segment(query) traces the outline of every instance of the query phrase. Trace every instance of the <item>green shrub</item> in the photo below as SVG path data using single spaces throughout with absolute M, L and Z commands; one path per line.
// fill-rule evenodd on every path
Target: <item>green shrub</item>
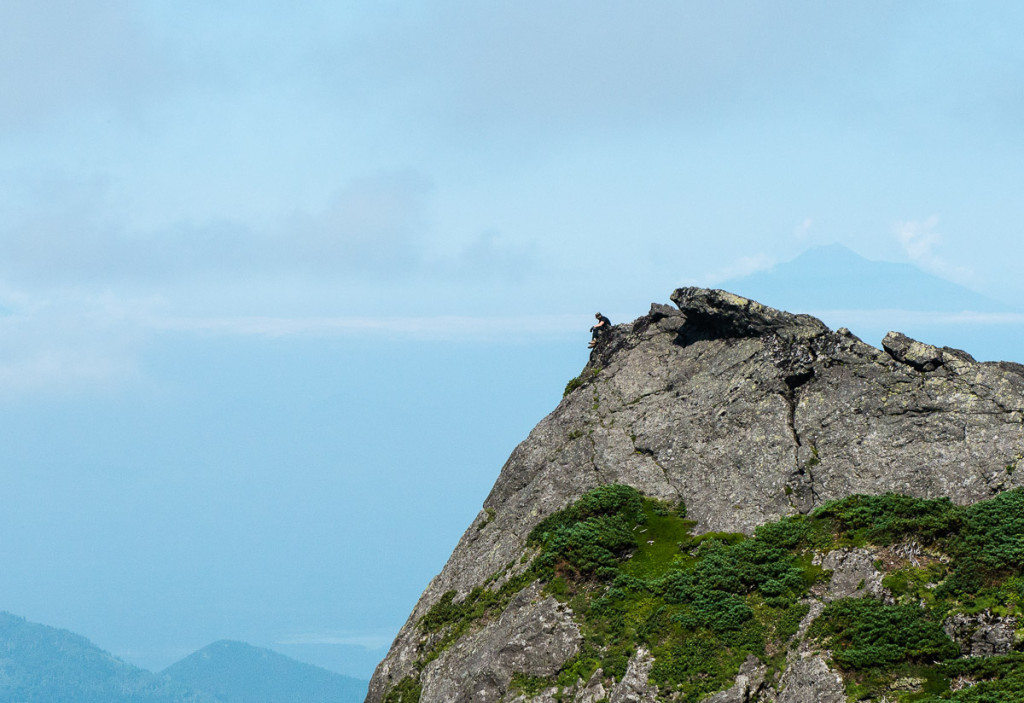
M 789 641 L 798 631 L 800 623 L 810 610 L 810 605 L 806 603 L 798 603 L 784 609 L 774 618 L 775 630 L 775 638 L 778 644 L 782 645 Z
M 619 484 L 607 484 L 598 487 L 582 496 L 568 507 L 549 516 L 540 522 L 531 532 L 527 541 L 536 545 L 544 541 L 546 533 L 551 533 L 560 528 L 570 527 L 589 518 L 602 516 L 609 517 L 617 516 L 628 522 L 638 523 L 644 521 L 643 500 L 638 491 L 631 487 Z
M 535 676 L 520 672 L 514 672 L 509 685 L 510 690 L 518 691 L 524 694 L 528 697 L 535 697 L 545 690 L 555 685 L 555 680 L 551 677 L 547 677 Z
M 566 385 L 563 392 L 563 398 L 570 394 L 574 390 L 578 388 L 584 384 L 584 380 L 582 376 L 578 376 L 571 379 Z
M 959 557 L 972 559 L 989 573 L 1019 572 L 1024 564 L 1024 489 L 1016 489 L 998 495 L 987 501 L 974 504 L 963 509 L 965 528 L 951 539 L 950 551 Z
M 842 533 L 848 541 L 855 543 L 868 543 L 883 546 L 908 538 L 930 543 L 941 537 L 957 531 L 962 525 L 959 510 L 948 498 L 932 499 L 922 499 L 892 493 L 879 496 L 856 495 L 828 503 L 814 511 L 811 516 L 816 520 L 830 520 L 836 531 Z
M 637 547 L 633 527 L 645 520 L 642 497 L 634 488 L 618 484 L 610 484 L 598 488 L 584 495 L 569 507 L 546 518 L 531 531 L 528 542 L 542 547 L 542 552 L 536 562 L 539 567 L 550 570 L 560 565 L 568 566 L 586 576 L 615 576 L 618 559 Z
M 1010 654 L 989 657 L 960 659 L 942 665 L 938 668 L 947 679 L 955 679 L 960 677 L 977 682 L 960 690 L 939 696 L 930 696 L 921 698 L 920 703 L 936 703 L 948 701 L 955 703 L 1024 703 L 1024 653 L 1016 652 Z
M 407 676 L 389 690 L 384 699 L 384 703 L 418 703 L 421 697 L 422 687 L 419 681 L 412 677 Z
M 599 487 L 536 526 L 528 539 L 541 550 L 534 563 L 550 581 L 549 591 L 569 600 L 581 624 L 585 652 L 564 667 L 558 682 L 566 687 L 601 667 L 605 676 L 621 676 L 636 647 L 643 644 L 656 655 L 651 678 L 667 695 L 675 693 L 692 702 L 731 683 L 744 659 L 751 654 L 764 658 L 769 639 L 779 646 L 793 635 L 808 606 L 795 603 L 815 580 L 807 575 L 810 560 L 800 549 L 809 527 L 802 518 L 761 527 L 753 538 L 731 533 L 710 533 L 695 538 L 689 532 L 695 523 L 685 520 L 685 506 L 670 507 L 642 497 L 631 487 L 612 485 Z
M 845 669 L 865 669 L 906 662 L 929 662 L 958 656 L 960 650 L 945 633 L 939 623 L 930 619 L 926 611 L 915 605 L 888 605 L 872 598 L 846 598 L 829 603 L 811 627 L 809 634 L 822 640 L 824 646 L 832 650 L 832 660 Z

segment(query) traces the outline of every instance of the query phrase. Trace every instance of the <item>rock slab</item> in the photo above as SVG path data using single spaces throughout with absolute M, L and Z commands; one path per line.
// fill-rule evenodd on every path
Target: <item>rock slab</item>
M 380 703 L 392 685 L 415 672 L 419 640 L 415 622 L 450 589 L 463 595 L 523 555 L 527 535 L 538 522 L 600 484 L 625 483 L 656 499 L 684 500 L 698 531 L 751 531 L 758 525 L 855 493 L 879 494 L 890 491 L 926 498 L 947 496 L 959 504 L 972 503 L 1024 483 L 1024 416 L 1024 366 L 1008 363 L 979 363 L 963 351 L 932 347 L 897 333 L 888 334 L 880 350 L 842 329 L 833 331 L 812 316 L 790 314 L 723 291 L 684 287 L 671 294 L 676 307 L 658 304 L 635 322 L 614 326 L 593 351 L 574 388 L 511 454 L 475 522 L 467 529 L 447 564 L 428 586 L 371 682 L 368 703 Z M 532 662 L 502 663 L 504 630 L 476 633 L 472 650 L 463 649 L 459 665 L 453 655 L 446 675 L 424 672 L 424 701 L 443 700 L 431 691 L 445 691 L 450 700 L 497 700 L 506 672 Z M 836 571 L 851 574 L 835 587 L 843 592 L 878 588 L 862 559 L 848 554 Z M 798 666 L 790 676 L 821 680 L 821 699 L 829 701 L 831 679 L 814 660 Z

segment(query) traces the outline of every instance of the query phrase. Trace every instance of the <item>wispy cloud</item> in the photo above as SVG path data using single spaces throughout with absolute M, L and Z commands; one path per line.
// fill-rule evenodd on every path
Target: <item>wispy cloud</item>
M 522 243 L 510 240 L 495 230 L 486 230 L 473 239 L 453 258 L 437 262 L 436 269 L 440 274 L 475 279 L 501 279 L 519 281 L 537 269 L 536 242 Z
M 146 44 L 142 8 L 129 0 L 113 0 L 89 5 L 65 0 L 5 0 L 0 6 L 0 26 L 4 26 L 4 45 L 0 53 L 0 128 L 32 128 L 39 120 L 103 100 L 127 108 L 144 95 L 158 94 L 164 85 L 161 79 L 162 67 L 153 47 Z
M 0 224 L 0 274 L 25 286 L 106 285 L 130 282 L 144 286 L 213 275 L 216 280 L 247 279 L 256 274 L 370 278 L 393 278 L 423 265 L 426 229 L 422 218 L 431 185 L 428 178 L 413 172 L 393 172 L 357 179 L 340 188 L 323 207 L 280 216 L 275 222 L 256 227 L 239 220 L 213 220 L 203 223 L 179 222 L 154 232 L 131 227 L 105 179 L 83 179 L 55 176 L 33 186 L 25 199 L 34 204 Z
M 941 276 L 961 282 L 966 282 L 973 278 L 974 272 L 970 268 L 953 264 L 947 261 L 936 252 L 936 248 L 942 243 L 942 237 L 938 230 L 940 219 L 937 215 L 932 215 L 922 220 L 907 220 L 896 223 L 893 230 L 906 256 L 914 263 L 925 269 Z
M 390 645 L 398 631 L 375 629 L 373 630 L 353 630 L 333 631 L 321 633 L 300 633 L 283 638 L 275 642 L 276 645 L 338 645 L 359 646 L 369 649 L 377 649 Z
M 811 310 L 810 314 L 825 319 L 842 319 L 847 326 L 861 324 L 887 325 L 891 328 L 910 325 L 940 325 L 963 326 L 979 325 L 992 326 L 1009 326 L 1024 325 L 1024 313 L 1000 313 L 965 311 L 950 312 L 905 310 L 899 309 L 832 309 L 828 310 Z
M 699 285 L 718 285 L 732 279 L 742 277 L 758 271 L 769 269 L 778 262 L 775 258 L 766 254 L 760 253 L 751 256 L 741 257 L 725 267 L 707 273 L 699 278 Z
M 112 388 L 141 376 L 138 360 L 145 336 L 130 319 L 134 314 L 121 302 L 107 296 L 91 298 L 73 293 L 46 299 L 35 299 L 20 293 L 0 294 L 0 302 L 8 311 L 0 317 L 0 393 L 15 395 L 43 391 L 64 393 L 97 387 Z
M 590 315 L 532 315 L 501 317 L 443 316 L 395 317 L 280 317 L 258 316 L 218 317 L 155 317 L 144 322 L 148 327 L 181 332 L 204 332 L 233 335 L 275 337 L 311 335 L 381 336 L 422 340 L 473 341 L 491 341 L 509 338 L 512 330 L 515 338 L 559 337 L 579 333 L 590 319 Z
M 811 237 L 812 235 L 811 231 L 814 225 L 814 220 L 806 216 L 794 230 L 795 235 L 798 240 L 805 240 Z
M 151 298 L 122 299 L 110 294 L 90 295 L 76 288 L 38 297 L 12 290 L 0 292 L 0 394 L 15 395 L 40 392 L 68 393 L 84 389 L 109 389 L 144 379 L 143 354 L 163 333 L 172 333 L 185 340 L 191 335 L 198 344 L 203 337 L 297 338 L 336 337 L 384 341 L 434 341 L 456 343 L 528 342 L 583 337 L 591 321 L 591 313 L 502 316 L 394 316 L 204 315 L 167 312 L 164 301 Z

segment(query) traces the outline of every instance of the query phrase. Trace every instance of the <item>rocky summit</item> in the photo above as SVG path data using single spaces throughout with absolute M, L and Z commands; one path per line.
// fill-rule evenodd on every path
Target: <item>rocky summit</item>
M 367 702 L 436 703 L 510 701 L 780 701 L 943 699 L 1020 674 L 1018 612 L 1023 602 L 1024 536 L 1000 532 L 999 510 L 1014 511 L 1024 478 L 1024 365 L 977 361 L 962 350 L 934 347 L 892 331 L 876 349 L 843 328 L 833 331 L 813 316 L 787 313 L 723 291 L 685 287 L 632 323 L 614 326 L 599 343 L 580 375 L 568 383 L 563 400 L 512 453 L 479 513 L 439 575 L 432 580 L 373 677 Z M 981 656 L 998 658 L 1002 674 L 980 674 L 957 663 Z M 918 651 L 882 640 L 901 627 L 912 628 Z M 856 637 L 862 623 L 892 623 Z M 727 585 L 707 579 L 737 572 Z

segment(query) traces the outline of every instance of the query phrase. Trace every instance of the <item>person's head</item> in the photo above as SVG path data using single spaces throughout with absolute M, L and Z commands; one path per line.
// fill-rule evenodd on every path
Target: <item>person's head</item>
M 599 312 L 595 313 L 595 319 L 600 319 L 602 316 L 603 315 Z

